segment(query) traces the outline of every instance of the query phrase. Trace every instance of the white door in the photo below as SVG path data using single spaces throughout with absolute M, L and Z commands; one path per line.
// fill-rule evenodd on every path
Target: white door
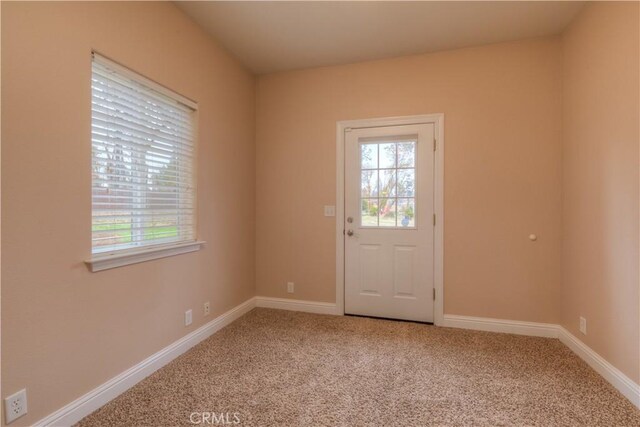
M 434 262 L 434 124 L 419 124 L 355 129 L 347 130 L 345 136 L 345 313 L 426 322 L 433 322 Z

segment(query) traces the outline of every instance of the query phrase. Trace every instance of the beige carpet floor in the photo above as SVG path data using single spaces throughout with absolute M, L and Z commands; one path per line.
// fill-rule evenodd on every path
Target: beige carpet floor
M 226 421 L 255 426 L 547 426 L 640 426 L 640 412 L 629 402 L 558 340 L 441 328 L 420 324 L 352 317 L 315 315 L 266 309 L 255 309 L 81 421 L 79 426 L 190 426 L 193 421 L 207 426 L 227 412 Z

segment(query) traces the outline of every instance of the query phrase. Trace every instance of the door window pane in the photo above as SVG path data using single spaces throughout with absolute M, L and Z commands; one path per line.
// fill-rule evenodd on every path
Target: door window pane
M 396 198 L 389 198 L 387 199 L 380 199 L 379 220 L 379 227 L 396 227 Z
M 378 226 L 378 199 L 361 199 L 361 226 Z
M 361 144 L 361 169 L 377 169 L 378 165 L 378 144 Z
M 396 143 L 384 143 L 379 145 L 379 168 L 396 168 Z
M 378 170 L 361 170 L 361 197 L 365 198 L 376 197 L 378 196 Z
M 415 203 L 413 198 L 408 199 L 398 199 L 398 216 L 397 221 L 399 227 L 415 227 L 415 213 L 414 209 Z
M 396 192 L 396 170 L 379 170 L 379 193 L 380 197 L 391 197 L 395 196 Z
M 399 168 L 409 167 L 411 168 L 415 167 L 415 142 L 411 141 L 412 142 L 403 142 L 397 144 L 397 160 Z
M 399 169 L 397 175 L 397 197 L 414 197 L 415 195 L 414 191 L 415 185 L 415 169 Z
M 386 140 L 375 142 L 368 141 L 360 144 L 361 177 L 360 186 L 361 207 L 360 226 L 369 227 L 414 228 L 416 223 L 415 218 L 415 201 L 416 173 L 415 168 L 416 146 L 417 140 L 394 138 L 394 140 Z

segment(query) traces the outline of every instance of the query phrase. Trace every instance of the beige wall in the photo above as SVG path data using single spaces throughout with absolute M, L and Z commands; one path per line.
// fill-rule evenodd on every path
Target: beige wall
M 636 382 L 640 382 L 639 246 L 639 116 L 639 75 L 639 24 L 640 20 L 638 3 L 602 3 L 587 5 L 563 36 L 563 278 L 561 318 L 562 325 Z M 587 318 L 588 328 L 586 337 L 578 332 L 579 316 Z
M 258 79 L 257 106 L 257 295 L 335 302 L 335 221 L 323 215 L 323 205 L 335 205 L 336 122 L 342 120 L 434 113 L 445 113 L 445 313 L 557 323 L 560 279 L 561 193 L 561 47 L 559 38 L 546 38 L 378 61 L 265 75 Z M 296 293 L 286 294 L 286 281 L 295 281 Z M 540 239 L 533 244 L 526 236 L 535 232 Z
M 29 414 L 14 425 L 29 425 L 255 294 L 269 296 L 321 301 L 335 301 L 335 221 L 323 216 L 323 205 L 335 204 L 335 124 L 340 120 L 431 113 L 445 113 L 445 313 L 560 323 L 637 382 L 640 378 L 638 290 L 638 114 L 638 4 L 590 4 L 562 38 L 546 38 L 363 63 L 260 76 L 256 94 L 253 78 L 170 3 L 6 3 L 2 2 L 2 397 L 26 387 L 29 394 Z M 90 52 L 93 48 L 200 102 L 199 237 L 208 242 L 203 251 L 92 274 L 81 261 L 90 255 L 90 169 L 79 166 L 90 162 Z M 576 330 L 580 314 L 590 321 L 586 338 Z M 194 325 L 183 327 L 184 310 L 194 309 Z M 212 316 L 205 319 L 200 312 L 203 301 L 212 301 Z M 286 281 L 296 282 L 296 294 L 286 294 Z M 532 232 L 540 237 L 534 244 L 526 238 Z
M 254 227 L 255 205 L 254 78 L 170 3 L 2 3 L 2 339 L 2 397 L 27 387 L 30 413 L 14 425 L 30 425 L 236 305 L 254 295 Z M 93 48 L 199 102 L 199 237 L 208 242 L 202 251 L 91 274 L 82 261 L 90 256 L 90 181 L 90 53 Z M 184 310 L 194 309 L 194 325 L 184 328 Z M 212 314 L 204 319 L 201 305 L 208 300 L 212 305 Z

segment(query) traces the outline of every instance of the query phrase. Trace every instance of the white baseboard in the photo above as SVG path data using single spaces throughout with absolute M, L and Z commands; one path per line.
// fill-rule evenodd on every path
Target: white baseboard
M 563 327 L 558 325 L 558 338 L 575 353 L 633 403 L 637 407 L 640 409 L 640 386 L 607 361 L 597 353 Z
M 110 380 L 34 424 L 39 427 L 50 426 L 62 427 L 72 425 L 113 399 L 197 344 L 229 324 L 255 307 L 261 307 L 323 314 L 338 315 L 337 305 L 332 303 L 265 297 L 254 297 L 230 310 Z M 633 381 L 560 325 L 452 315 L 445 315 L 441 326 L 466 329 L 553 338 L 557 338 L 601 375 L 636 406 L 640 409 L 640 386 Z
M 320 314 L 338 315 L 343 313 L 338 313 L 337 305 L 335 303 L 319 302 L 301 300 L 278 298 L 256 296 L 256 307 L 270 308 L 293 311 L 297 311 Z
M 603 358 L 584 343 L 560 325 L 554 324 L 530 322 L 452 315 L 445 315 L 442 326 L 492 332 L 507 333 L 522 335 L 552 338 L 557 338 L 590 366 L 634 404 L 640 410 L 640 386 Z
M 59 427 L 72 425 L 113 399 L 194 346 L 229 324 L 255 307 L 255 298 L 252 298 L 226 312 L 204 325 L 127 370 L 34 424 L 36 426 L 54 426 Z
M 440 326 L 475 330 L 493 332 L 506 333 L 539 337 L 558 338 L 558 325 L 554 324 L 507 320 L 499 319 L 451 315 L 445 314 L 443 322 Z

